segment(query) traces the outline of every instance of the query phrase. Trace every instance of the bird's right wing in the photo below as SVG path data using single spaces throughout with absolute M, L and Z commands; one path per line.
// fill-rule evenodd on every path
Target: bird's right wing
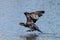
M 31 21 L 32 19 L 35 24 L 36 22 L 39 18 L 40 17 L 41 17 L 44 12 L 45 11 L 35 11 L 37 12 L 32 12 L 30 13 L 31 19 Z

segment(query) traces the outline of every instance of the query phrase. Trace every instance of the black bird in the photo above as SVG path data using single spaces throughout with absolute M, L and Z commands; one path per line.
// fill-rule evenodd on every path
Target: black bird
M 24 13 L 27 19 L 27 22 L 25 23 L 18 23 L 22 26 L 24 26 L 29 28 L 32 29 L 27 31 L 36 31 L 36 30 L 40 32 L 43 32 L 41 31 L 40 31 L 38 27 L 37 27 L 35 23 L 36 23 L 36 22 L 39 18 L 39 17 L 43 16 L 41 15 L 45 13 L 45 11 L 35 11 L 37 12 L 32 12 L 30 13 L 26 12 Z

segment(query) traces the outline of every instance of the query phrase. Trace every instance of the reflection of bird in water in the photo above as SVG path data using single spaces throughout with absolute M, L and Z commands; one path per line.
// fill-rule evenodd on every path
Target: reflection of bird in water
M 37 27 L 35 23 L 36 23 L 36 22 L 39 18 L 40 16 L 41 18 L 42 14 L 46 11 L 35 11 L 37 12 L 32 12 L 30 13 L 26 12 L 24 13 L 27 19 L 27 22 L 25 23 L 18 23 L 22 26 L 28 27 L 32 30 L 27 30 L 30 31 L 36 31 L 36 30 L 40 32 L 43 32 L 41 31 L 40 31 L 38 27 Z

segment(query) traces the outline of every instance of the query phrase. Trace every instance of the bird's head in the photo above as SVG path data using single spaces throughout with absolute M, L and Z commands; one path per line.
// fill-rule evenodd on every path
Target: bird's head
M 25 24 L 23 23 L 18 23 L 20 24 L 18 25 L 25 26 Z

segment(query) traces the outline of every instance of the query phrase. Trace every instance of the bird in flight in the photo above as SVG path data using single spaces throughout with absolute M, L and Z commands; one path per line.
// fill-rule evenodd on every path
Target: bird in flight
M 26 30 L 29 31 L 38 31 L 42 33 L 42 31 L 38 28 L 36 24 L 35 25 L 36 22 L 39 18 L 40 17 L 46 12 L 44 11 L 34 11 L 36 12 L 32 12 L 28 13 L 30 12 L 25 12 L 24 15 L 25 15 L 27 19 L 26 23 L 21 22 L 20 24 L 19 22 L 19 25 L 27 27 L 31 29 L 32 30 Z

